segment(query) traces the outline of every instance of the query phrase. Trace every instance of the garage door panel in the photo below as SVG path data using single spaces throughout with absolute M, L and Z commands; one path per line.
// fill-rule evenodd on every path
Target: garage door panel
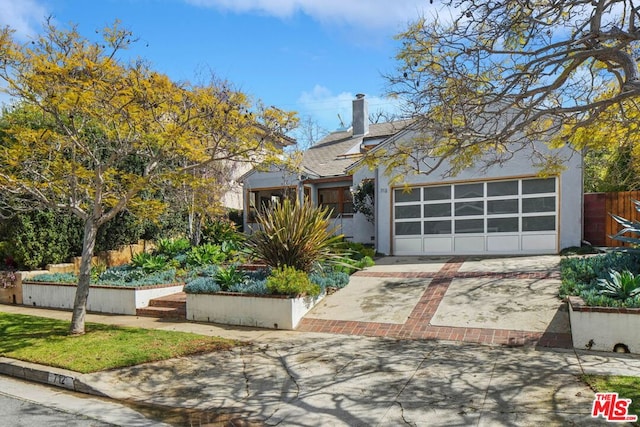
M 423 249 L 422 244 L 422 237 L 417 237 L 415 238 L 401 238 L 395 239 L 395 252 L 398 254 L 404 254 L 402 253 L 411 254 L 417 254 L 422 253 Z
M 486 251 L 485 244 L 485 236 L 454 236 L 454 251 L 458 253 L 480 253 Z
M 490 252 L 516 252 L 520 251 L 520 235 L 496 235 L 492 236 L 487 236 L 487 250 Z
M 431 254 L 443 254 L 452 253 L 453 251 L 452 237 L 448 236 L 449 237 L 424 237 L 424 253 Z
M 522 235 L 522 251 L 557 251 L 557 238 L 556 234 L 537 234 L 535 235 Z

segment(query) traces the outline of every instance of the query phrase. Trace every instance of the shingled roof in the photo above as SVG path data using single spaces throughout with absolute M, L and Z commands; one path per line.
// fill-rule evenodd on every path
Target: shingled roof
M 365 135 L 353 135 L 351 130 L 337 131 L 330 133 L 304 152 L 302 166 L 309 172 L 318 177 L 324 177 L 341 176 L 346 174 L 346 169 L 362 157 L 361 144 L 369 144 L 376 145 L 383 140 L 395 134 L 407 126 L 411 122 L 407 120 L 397 121 L 369 125 L 369 132 Z

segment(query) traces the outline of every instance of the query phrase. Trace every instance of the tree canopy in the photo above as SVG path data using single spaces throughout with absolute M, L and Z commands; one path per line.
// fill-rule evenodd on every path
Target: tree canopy
M 0 190 L 5 207 L 15 209 L 43 206 L 72 213 L 84 221 L 84 236 L 82 260 L 72 322 L 72 333 L 83 333 L 92 257 L 97 229 L 125 209 L 140 215 L 158 215 L 166 203 L 148 195 L 168 184 L 175 186 L 193 182 L 194 172 L 227 162 L 254 162 L 278 154 L 280 137 L 297 121 L 293 114 L 255 104 L 247 95 L 234 89 L 226 82 L 213 79 L 207 84 L 196 85 L 173 82 L 169 77 L 155 71 L 143 60 L 125 61 L 122 52 L 135 42 L 133 34 L 116 23 L 100 32 L 100 40 L 91 40 L 79 34 L 76 27 L 63 31 L 47 21 L 43 35 L 27 43 L 18 43 L 9 27 L 0 31 L 0 76 L 15 104 L 3 113 L 3 130 L 0 142 Z
M 640 7 L 631 0 L 566 0 L 548 1 L 526 0 L 450 0 L 442 3 L 438 16 L 420 18 L 398 36 L 401 46 L 397 54 L 398 70 L 388 76 L 390 94 L 406 99 L 407 115 L 416 118 L 416 126 L 425 136 L 415 141 L 414 151 L 403 153 L 408 157 L 415 156 L 412 169 L 431 174 L 441 163 L 420 161 L 430 156 L 448 159 L 451 167 L 441 173 L 454 175 L 465 167 L 479 163 L 487 166 L 505 161 L 518 151 L 528 150 L 536 162 L 550 172 L 561 168 L 563 159 L 538 150 L 530 142 L 542 139 L 554 148 L 569 143 L 576 149 L 589 148 L 604 142 L 583 137 L 587 132 L 614 118 L 617 128 L 632 129 L 637 117 L 640 80 L 637 61 L 640 36 Z M 394 162 L 394 158 L 388 157 L 383 161 Z

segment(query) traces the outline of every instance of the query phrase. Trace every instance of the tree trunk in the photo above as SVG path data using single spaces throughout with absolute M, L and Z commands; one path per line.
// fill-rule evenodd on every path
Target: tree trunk
M 98 227 L 94 219 L 90 217 L 86 220 L 84 228 L 83 246 L 78 283 L 74 304 L 70 330 L 70 334 L 75 335 L 81 335 L 85 333 L 85 320 L 87 303 L 90 286 L 92 262 Z

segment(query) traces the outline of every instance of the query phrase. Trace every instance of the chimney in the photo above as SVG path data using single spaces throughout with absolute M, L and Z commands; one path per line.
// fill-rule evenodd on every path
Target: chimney
M 357 94 L 355 99 L 352 101 L 353 117 L 352 123 L 353 131 L 353 136 L 366 135 L 369 130 L 368 105 L 364 94 Z

